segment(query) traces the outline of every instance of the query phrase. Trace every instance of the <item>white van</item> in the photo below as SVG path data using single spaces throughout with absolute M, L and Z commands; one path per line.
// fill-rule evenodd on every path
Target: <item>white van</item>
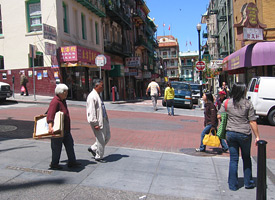
M 268 120 L 271 125 L 275 126 L 275 77 L 256 77 L 252 78 L 248 86 L 247 94 L 246 97 L 252 101 L 255 110 L 257 115 L 261 117 L 267 117 Z

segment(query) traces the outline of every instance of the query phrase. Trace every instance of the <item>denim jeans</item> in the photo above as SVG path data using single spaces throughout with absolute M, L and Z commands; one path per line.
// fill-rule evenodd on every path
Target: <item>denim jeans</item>
M 168 114 L 170 113 L 173 117 L 174 115 L 174 99 L 170 99 L 166 101 L 166 103 Z
M 200 149 L 201 151 L 205 151 L 206 147 L 206 145 L 203 145 L 203 141 L 205 134 L 208 134 L 212 126 L 211 124 L 206 126 L 205 127 L 201 134 L 201 138 Z M 228 148 L 227 144 L 226 144 L 225 140 L 221 139 L 220 138 L 220 142 L 223 150 L 227 150 Z
M 251 186 L 254 182 L 252 178 L 252 168 L 251 159 L 250 155 L 251 147 L 252 136 L 236 132 L 228 131 L 226 133 L 226 139 L 229 147 L 230 157 L 229 170 L 229 174 L 228 179 L 229 189 L 234 190 L 234 191 L 238 189 L 238 172 L 239 152 L 239 148 L 241 151 L 242 158 L 243 162 L 244 182 L 245 187 L 247 187 Z
M 156 112 L 157 108 L 157 98 L 158 98 L 157 94 L 155 95 L 151 95 L 152 103 L 153 103 L 153 107 Z
M 65 148 L 68 158 L 68 163 L 74 163 L 76 160 L 74 149 L 74 142 L 72 136 L 70 132 L 64 132 L 64 137 L 62 138 L 51 138 L 52 159 L 51 165 L 55 165 L 59 164 L 60 157 L 62 149 L 62 143 L 64 144 Z

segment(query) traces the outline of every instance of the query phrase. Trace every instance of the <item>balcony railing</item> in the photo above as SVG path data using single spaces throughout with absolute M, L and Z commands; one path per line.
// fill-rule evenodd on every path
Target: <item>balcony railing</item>
M 131 24 L 130 15 L 127 15 L 124 7 L 117 4 L 115 0 L 105 0 L 106 10 L 106 11 L 111 19 L 115 21 L 120 24 L 122 23 L 126 25 L 127 25 L 128 28 L 131 29 Z
M 105 39 L 104 44 L 104 51 L 116 54 L 121 54 L 119 55 L 123 54 L 123 48 L 122 44 L 116 42 L 106 41 Z
M 83 5 L 83 6 L 87 8 L 94 13 L 100 17 L 104 17 L 106 16 L 105 11 L 105 7 L 104 0 L 74 0 L 76 1 Z
M 162 55 L 162 58 L 166 59 L 170 59 L 177 58 L 177 55 Z

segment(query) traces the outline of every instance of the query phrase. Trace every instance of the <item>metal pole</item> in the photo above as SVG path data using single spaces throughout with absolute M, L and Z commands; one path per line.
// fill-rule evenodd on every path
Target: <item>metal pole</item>
M 14 93 L 14 88 L 15 76 L 13 74 L 12 78 L 13 88 L 13 95 L 12 93 L 13 97 L 14 98 L 15 98 Z
M 228 39 L 228 43 L 227 41 L 228 47 L 228 55 L 230 55 L 230 42 L 229 27 L 229 23 L 228 14 L 229 16 L 228 9 L 228 4 L 227 0 L 226 1 L 226 13 L 227 17 L 226 15 L 227 19 L 227 27 L 228 35 L 227 33 Z
M 257 189 L 256 200 L 266 200 L 266 191 L 267 187 L 266 182 L 266 146 L 267 142 L 263 140 L 259 140 L 257 143 L 258 147 L 257 166 Z
M 199 61 L 201 61 L 201 48 L 200 35 L 200 30 L 198 30 L 198 34 L 199 48 Z M 202 71 L 201 70 L 199 71 L 200 81 L 202 80 Z
M 34 97 L 35 102 L 36 101 L 35 86 L 35 77 L 34 62 L 34 47 L 35 46 L 31 45 L 32 53 L 32 59 L 33 73 L 33 83 Z

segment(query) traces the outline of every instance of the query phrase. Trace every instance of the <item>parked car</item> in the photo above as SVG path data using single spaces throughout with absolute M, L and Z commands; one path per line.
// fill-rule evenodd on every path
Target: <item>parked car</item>
M 187 107 L 191 109 L 193 108 L 192 96 L 192 92 L 190 84 L 185 82 L 174 81 L 172 82 L 171 83 L 172 88 L 173 87 L 175 91 L 174 106 L 177 107 Z M 165 103 L 163 99 L 162 104 L 164 106 L 166 106 L 166 101 Z
M 11 97 L 12 95 L 12 91 L 10 89 L 10 85 L 8 83 L 0 82 L 0 102 L 2 102 L 6 100 L 6 98 Z
M 193 103 L 197 103 L 197 105 L 199 100 L 202 96 L 202 85 L 195 83 L 190 83 L 191 88 L 192 92 L 192 99 Z
M 248 88 L 246 97 L 252 101 L 254 108 L 256 112 L 256 115 L 267 118 L 269 123 L 274 126 L 275 126 L 275 86 L 274 88 L 275 82 L 275 77 L 255 77 L 250 80 L 248 87 Z

